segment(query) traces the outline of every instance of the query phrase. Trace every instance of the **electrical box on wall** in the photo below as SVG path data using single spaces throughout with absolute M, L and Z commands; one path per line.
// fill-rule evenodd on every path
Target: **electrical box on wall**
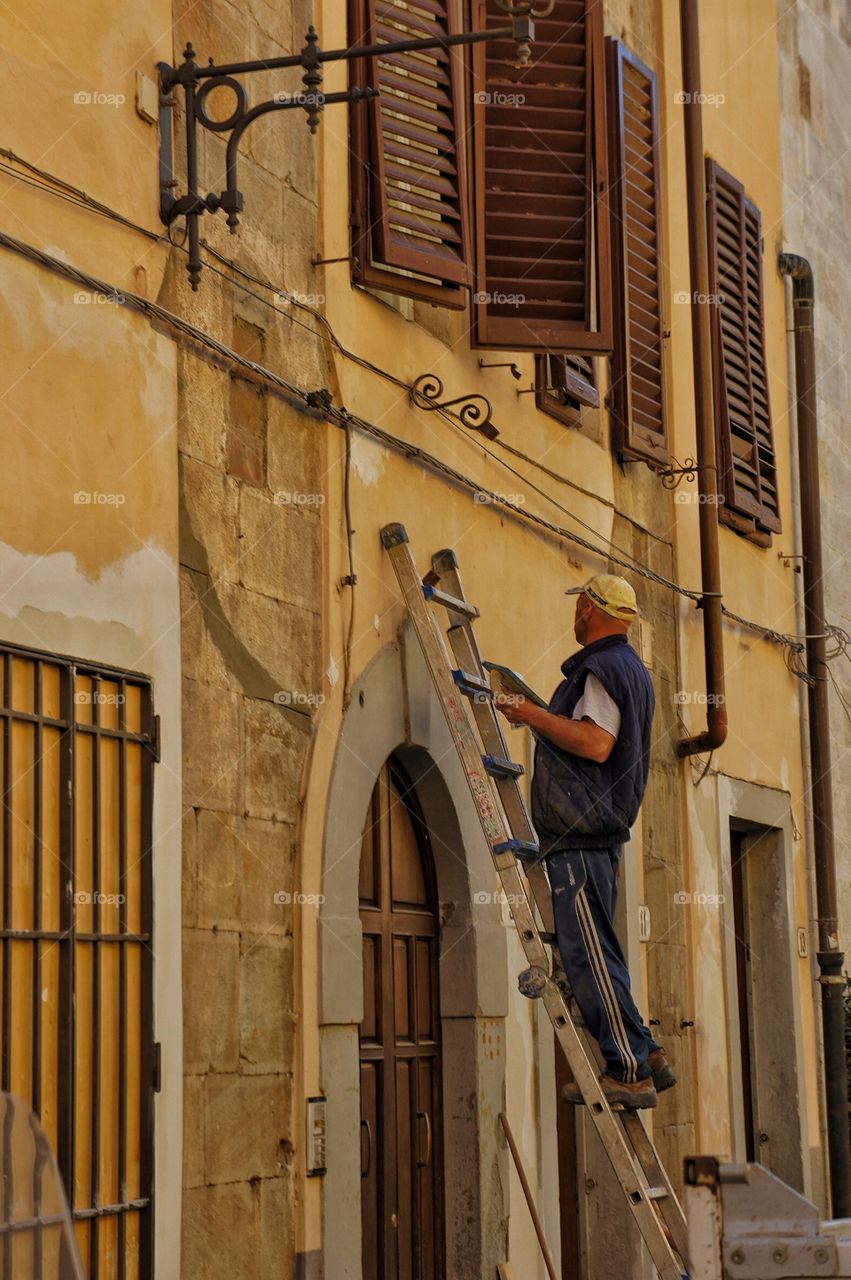
M 160 94 L 158 84 L 152 79 L 137 70 L 136 77 L 136 99 L 135 103 L 137 114 L 148 123 L 155 124 L 159 120 Z
M 307 1176 L 323 1176 L 326 1172 L 326 1114 L 327 1102 L 325 1096 L 314 1096 L 307 1099 L 307 1125 L 306 1168 Z

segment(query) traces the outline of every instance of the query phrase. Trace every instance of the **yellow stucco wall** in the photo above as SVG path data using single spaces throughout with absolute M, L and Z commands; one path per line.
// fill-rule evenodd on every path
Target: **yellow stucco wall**
M 155 1033 L 164 1046 L 163 1092 L 157 1098 L 157 1274 L 179 1274 L 182 1073 L 180 971 L 180 720 L 179 611 L 177 585 L 176 356 L 174 344 L 116 298 L 106 301 L 5 249 L 0 249 L 0 342 L 3 352 L 0 398 L 4 451 L 0 529 L 0 632 L 2 640 L 149 673 L 154 679 L 154 709 L 163 712 L 162 760 L 155 789 L 154 863 L 157 942 Z M 159 233 L 155 128 L 139 119 L 134 106 L 136 68 L 153 75 L 156 60 L 171 58 L 171 5 L 162 1 L 123 5 L 120 12 L 105 2 L 63 8 L 39 0 L 6 8 L 3 16 L 0 144 Z M 166 264 L 164 247 L 29 184 L 24 169 L 12 165 L 19 177 L 0 172 L 0 229 L 122 289 L 156 297 Z
M 478 630 L 484 654 L 515 665 L 539 689 L 549 691 L 559 679 L 558 664 L 572 651 L 571 610 L 561 591 L 603 568 L 602 561 L 460 491 L 355 431 L 352 438 L 351 502 L 357 577 L 352 678 L 394 637 L 402 617 L 395 580 L 379 544 L 378 529 L 392 519 L 405 522 L 422 573 L 434 551 L 448 545 L 458 553 L 468 595 L 483 611 Z M 532 385 L 533 361 L 529 355 L 486 353 L 486 360 L 515 359 L 524 376 L 516 385 L 505 370 L 481 371 L 466 338 L 466 316 L 440 321 L 455 338 L 452 347 L 365 291 L 352 290 L 345 264 L 326 267 L 327 314 L 342 343 L 408 383 L 425 371 L 438 373 L 450 395 L 478 392 L 490 397 L 501 438 L 600 496 L 600 503 L 553 481 L 528 463 L 508 459 L 521 473 L 513 475 L 470 433 L 410 407 L 404 392 L 338 356 L 338 401 L 393 433 L 428 450 L 497 492 L 520 495 L 523 508 L 587 533 L 602 545 L 612 533 L 613 461 L 610 450 L 536 412 L 533 396 L 517 396 L 516 389 Z M 778 555 L 792 537 L 784 291 L 774 265 L 780 229 L 779 132 L 774 5 L 766 0 L 743 6 L 732 1 L 704 7 L 701 31 L 704 93 L 724 94 L 724 103 L 704 109 L 706 151 L 743 181 L 749 196 L 762 211 L 767 358 L 784 530 L 769 549 L 759 549 L 726 528 L 721 530 L 722 586 L 728 607 L 775 630 L 795 631 L 795 577 Z M 794 828 L 804 831 L 798 689 L 779 648 L 728 624 L 724 630 L 730 738 L 712 760 L 711 770 L 790 793 Z M 671 338 L 667 358 L 672 453 L 681 461 L 695 452 L 690 308 L 670 302 L 676 292 L 689 291 L 682 111 L 673 101 L 680 84 L 678 5 L 666 0 L 657 6 L 658 46 L 649 50 L 637 36 L 632 47 L 658 71 Z M 697 1024 L 693 1035 L 698 1150 L 733 1153 L 729 1114 L 716 1100 L 727 1093 L 729 1068 L 723 965 L 724 927 L 718 910 L 694 907 L 689 918 L 692 992 Z M 325 795 L 342 707 L 340 672 L 351 597 L 335 585 L 348 570 L 341 503 L 343 440 L 330 430 L 326 520 L 327 700 L 321 711 L 307 808 L 305 848 L 320 850 Z M 692 891 L 719 892 L 717 808 L 695 786 L 692 764 L 682 764 L 679 791 Z M 346 127 L 337 115 L 321 136 L 322 257 L 338 258 L 348 253 Z M 539 1157 L 528 1070 L 531 1036 L 528 1015 L 518 1008 L 509 1023 L 509 1100 L 531 1169 Z M 666 503 L 679 583 L 698 589 L 700 574 L 696 503 L 675 503 L 660 487 L 658 502 Z M 678 635 L 680 666 L 675 688 L 699 694 L 704 688 L 702 617 L 688 601 L 680 601 Z M 809 1145 L 819 1147 L 815 1038 L 809 961 L 800 961 Z M 308 956 L 315 936 L 305 927 L 304 1060 L 307 1083 L 317 1071 L 317 1046 L 311 1035 L 316 994 Z M 513 1189 L 512 1256 L 538 1267 L 537 1250 Z M 804 843 L 797 840 L 794 851 L 797 922 L 807 926 L 811 914 Z M 324 5 L 322 32 L 327 46 L 345 43 L 345 28 L 338 6 Z M 318 1187 L 305 1187 L 307 1244 L 318 1244 Z M 684 724 L 696 733 L 705 723 L 701 705 L 682 707 Z M 307 857 L 311 887 L 319 886 L 319 859 Z
M 170 962 L 158 968 L 158 1034 L 168 1048 L 158 1124 L 159 1275 L 177 1275 L 180 1133 L 179 847 L 175 833 L 179 801 L 176 420 L 176 368 L 173 344 L 118 303 L 74 302 L 75 287 L 0 249 L 5 285 L 0 295 L 4 371 L 3 638 L 149 670 L 170 715 L 163 718 L 165 765 L 157 791 L 158 924 Z M 378 530 L 393 519 L 405 522 L 422 572 L 442 546 L 458 552 L 468 594 L 483 611 L 478 631 L 484 653 L 517 667 L 543 693 L 555 687 L 560 662 L 573 650 L 572 605 L 561 592 L 604 567 L 604 560 L 496 508 L 355 431 L 352 437 L 351 498 L 358 583 L 354 593 L 337 585 L 349 571 L 343 514 L 344 436 L 335 427 L 320 426 L 324 456 L 322 611 L 324 681 L 304 787 L 301 890 L 320 892 L 328 792 L 343 713 L 343 656 L 354 594 L 351 682 L 395 639 L 404 612 Z M 658 538 L 671 541 L 677 581 L 692 589 L 700 582 L 696 505 L 677 502 L 635 466 L 619 477 L 608 445 L 564 427 L 534 409 L 532 356 L 505 353 L 523 372 L 517 384 L 505 369 L 481 370 L 467 339 L 467 316 L 417 306 L 415 320 L 351 285 L 343 261 L 317 272 L 328 318 L 344 345 L 407 383 L 426 371 L 440 375 L 449 396 L 477 392 L 490 397 L 502 439 L 598 497 L 589 496 L 432 414 L 411 407 L 403 390 L 336 354 L 334 399 L 533 512 L 606 545 L 625 489 L 636 526 L 652 517 Z M 107 0 L 62 14 L 44 0 L 6 15 L 0 98 L 8 128 L 0 142 L 159 233 L 155 130 L 134 112 L 135 72 L 173 58 L 170 3 L 123 6 L 119 25 Z M 784 529 L 769 549 L 758 549 L 725 528 L 720 533 L 725 601 L 735 611 L 779 630 L 795 630 L 795 576 L 777 555 L 792 536 L 784 293 L 773 263 L 780 234 L 781 193 L 775 7 L 769 0 L 720 0 L 702 12 L 703 89 L 725 100 L 703 111 L 707 151 L 740 179 L 763 214 L 767 355 Z M 794 828 L 804 831 L 798 687 L 775 646 L 728 625 L 725 636 L 730 737 L 711 769 L 790 794 Z M 0 227 L 128 290 L 156 298 L 167 262 L 163 247 L 0 173 Z M 695 1029 L 691 1043 L 697 1082 L 696 1144 L 700 1151 L 732 1152 L 729 1111 L 716 1102 L 730 1090 L 723 968 L 724 926 L 717 910 L 694 908 L 688 916 Z M 659 73 L 668 298 L 689 289 L 681 109 L 674 102 L 680 66 L 677 0 L 659 0 L 655 12 L 656 45 L 646 48 L 647 17 L 613 5 L 609 24 Z M 322 241 L 287 245 L 283 259 L 344 258 L 349 252 L 346 108 L 328 109 L 317 141 Z M 511 988 L 506 1101 L 527 1165 L 552 1186 L 535 1110 L 533 1011 Z M 318 922 L 308 906 L 298 919 L 300 1007 L 294 1132 L 302 1132 L 302 1098 L 320 1087 Z M 719 815 L 709 779 L 697 788 L 691 764 L 682 764 L 677 795 L 691 891 L 718 892 Z M 695 450 L 689 308 L 672 303 L 667 359 L 672 453 L 682 461 Z M 684 601 L 678 611 L 679 669 L 667 673 L 670 689 L 698 693 L 704 689 L 701 615 Z M 816 1035 L 808 961 L 800 961 L 809 1146 L 819 1147 Z M 304 1252 L 321 1247 L 322 1181 L 300 1178 L 296 1247 Z M 516 1182 L 511 1182 L 511 1252 L 521 1274 L 532 1277 L 541 1263 Z M 325 48 L 346 45 L 344 4 L 323 0 L 316 17 Z M 796 919 L 805 926 L 811 915 L 805 841 L 795 842 Z M 74 503 L 79 491 L 122 495 L 124 502 Z M 703 727 L 701 706 L 681 708 L 689 732 Z M 327 90 L 344 87 L 345 68 L 328 69 Z M 511 747 L 528 761 L 526 734 L 516 733 Z M 248 56 L 235 34 L 223 53 Z M 192 317 L 205 325 L 203 300 Z M 280 370 L 299 382 L 299 368 Z

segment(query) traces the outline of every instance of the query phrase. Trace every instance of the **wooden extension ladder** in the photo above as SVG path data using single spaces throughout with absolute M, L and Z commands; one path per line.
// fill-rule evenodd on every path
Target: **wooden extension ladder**
M 519 783 L 524 767 L 511 760 L 473 627 L 480 611 L 465 599 L 455 554 L 447 549 L 433 556 L 431 571 L 420 580 L 404 526 L 395 522 L 384 527 L 381 533 L 448 724 L 529 965 L 520 989 L 542 998 L 558 1039 L 661 1280 L 682 1280 L 688 1271 L 688 1233 L 684 1214 L 641 1118 L 635 1110 L 610 1106 L 602 1091 L 596 1070 L 571 1016 L 566 985 L 553 975 L 546 946 L 552 946 L 557 957 L 550 887 Z M 440 606 L 448 612 L 449 624 L 445 637 L 431 606 Z M 538 928 L 535 908 L 543 925 Z

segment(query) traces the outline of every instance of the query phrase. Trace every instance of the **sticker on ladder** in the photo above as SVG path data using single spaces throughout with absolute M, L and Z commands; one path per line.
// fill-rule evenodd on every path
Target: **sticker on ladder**
M 499 818 L 494 804 L 489 786 L 482 774 L 470 771 L 467 775 L 470 788 L 474 796 L 482 823 L 488 838 L 492 843 L 501 840 L 504 834 L 502 823 Z

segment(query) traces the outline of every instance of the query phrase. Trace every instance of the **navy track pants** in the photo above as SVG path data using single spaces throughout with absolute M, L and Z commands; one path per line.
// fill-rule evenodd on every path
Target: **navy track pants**
M 632 995 L 629 972 L 613 923 L 617 892 L 617 878 L 622 846 L 601 849 L 563 851 L 547 856 L 546 865 L 551 887 L 557 940 L 565 972 L 584 1020 L 604 1055 L 607 1075 L 624 1082 L 636 1082 L 652 1074 L 646 1058 L 659 1047 L 639 1013 Z

